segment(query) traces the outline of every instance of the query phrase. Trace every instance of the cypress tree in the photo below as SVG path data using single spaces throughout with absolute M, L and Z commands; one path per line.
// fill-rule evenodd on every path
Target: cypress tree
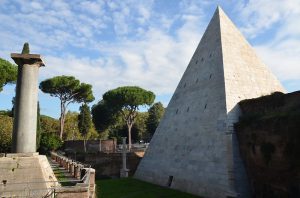
M 39 149 L 40 145 L 41 135 L 41 131 L 40 116 L 40 106 L 38 101 L 37 110 L 37 121 L 36 136 L 36 149 Z
M 86 153 L 86 145 L 87 135 L 92 125 L 92 121 L 91 112 L 89 106 L 87 104 L 83 104 L 80 108 L 80 112 L 78 116 L 78 127 L 80 132 L 84 138 L 84 147 Z
M 146 121 L 146 127 L 149 134 L 150 138 L 151 139 L 155 131 L 158 126 L 161 119 L 164 114 L 165 110 L 162 104 L 162 103 L 159 102 L 154 104 L 153 105 L 148 111 L 149 115 Z

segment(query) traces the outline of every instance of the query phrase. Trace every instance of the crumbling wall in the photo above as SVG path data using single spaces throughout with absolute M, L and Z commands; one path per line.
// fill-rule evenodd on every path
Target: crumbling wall
M 120 176 L 120 170 L 122 167 L 122 153 L 107 153 L 100 152 L 96 153 L 79 153 L 76 155 L 76 159 L 81 162 L 86 164 L 90 164 L 96 171 L 96 176 L 97 178 L 118 177 Z M 139 163 L 142 158 L 141 156 L 141 152 L 138 153 L 132 152 L 128 153 L 127 154 L 127 167 L 129 170 L 129 176 L 132 176 L 135 172 Z M 75 159 L 75 154 L 73 153 L 66 153 L 67 156 L 73 159 Z
M 300 197 L 300 91 L 292 93 L 286 94 L 276 92 L 269 96 L 264 96 L 259 98 L 241 101 L 239 104 L 241 108 L 243 115 L 235 126 L 239 142 L 240 150 L 243 159 L 245 163 L 250 185 L 251 185 L 254 197 Z
M 87 152 L 115 152 L 116 150 L 117 143 L 116 140 L 112 139 L 108 140 L 87 140 L 86 142 L 86 146 Z M 64 142 L 64 150 L 70 151 L 83 152 L 84 152 L 84 141 L 82 140 L 70 140 Z

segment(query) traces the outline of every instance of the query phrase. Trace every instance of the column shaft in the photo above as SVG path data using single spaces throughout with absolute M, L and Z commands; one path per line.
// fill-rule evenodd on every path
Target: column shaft
M 19 153 L 36 152 L 36 138 L 37 116 L 38 82 L 39 64 L 25 64 L 18 66 L 18 77 L 16 89 L 14 120 L 13 135 L 13 143 L 12 152 Z

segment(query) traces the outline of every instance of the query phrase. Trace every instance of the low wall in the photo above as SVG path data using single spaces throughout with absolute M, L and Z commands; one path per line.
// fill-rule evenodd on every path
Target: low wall
M 115 152 L 117 143 L 116 140 L 112 139 L 108 140 L 87 140 L 86 142 L 86 146 L 87 152 Z M 74 140 L 70 141 L 65 141 L 64 144 L 64 150 L 74 151 L 79 152 L 83 152 L 84 150 L 84 141 L 82 140 Z
M 78 160 L 84 163 L 89 164 L 96 170 L 96 177 L 98 178 L 113 177 L 119 177 L 120 175 L 120 170 L 122 167 L 122 153 L 106 153 L 101 152 L 97 153 L 85 153 L 77 154 L 76 156 L 77 160 Z M 132 176 L 135 172 L 139 163 L 142 158 L 143 154 L 142 155 L 140 151 L 139 153 L 132 152 L 128 153 L 127 154 L 127 167 L 130 171 L 129 172 L 129 176 Z M 75 154 L 73 153 L 66 153 L 67 156 L 73 159 L 75 159 Z

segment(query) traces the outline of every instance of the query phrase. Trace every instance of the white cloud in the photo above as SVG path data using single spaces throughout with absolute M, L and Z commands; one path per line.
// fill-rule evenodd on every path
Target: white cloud
M 8 58 L 10 52 L 20 51 L 24 41 L 29 41 L 33 53 L 42 53 L 45 57 L 46 67 L 41 69 L 40 81 L 58 75 L 72 75 L 84 82 L 92 84 L 97 101 L 104 92 L 110 89 L 126 85 L 137 85 L 153 91 L 158 95 L 171 95 L 179 81 L 197 45 L 212 14 L 207 12 L 208 8 L 211 10 L 215 9 L 217 1 L 206 1 L 186 0 L 168 4 L 170 12 L 165 12 L 164 8 L 155 7 L 157 2 L 152 0 L 138 1 L 133 0 L 119 1 L 86 1 L 76 0 L 72 1 L 50 0 L 28 2 L 19 0 L 0 0 L 0 19 L 2 23 L 0 29 L 0 57 Z M 300 27 L 299 22 L 300 2 L 296 0 L 287 0 L 283 3 L 278 0 L 250 1 L 246 3 L 223 3 L 240 11 L 237 17 L 242 21 L 242 29 L 249 38 L 257 38 L 270 29 L 274 30 L 274 38 L 262 41 L 255 46 L 260 56 L 281 80 L 287 80 L 300 79 L 300 74 L 298 69 L 300 45 Z
M 279 27 L 291 24 L 298 25 L 293 22 L 299 17 L 300 11 L 300 1 L 296 0 L 284 0 L 286 1 L 278 0 L 262 0 L 258 1 L 254 0 L 250 0 L 250 1 L 246 3 L 242 6 L 239 5 L 240 9 L 239 13 L 244 25 L 242 29 L 245 33 L 251 37 L 254 37 L 268 29 L 273 27 L 275 25 Z
M 30 3 L 24 1 L 12 0 L 10 1 L 4 1 L 3 5 L 0 8 L 0 19 L 2 23 L 0 29 L 2 35 L 11 39 L 9 43 L 16 45 L 22 45 L 22 42 L 29 41 L 31 45 L 37 46 L 37 50 L 53 54 L 60 49 L 64 49 L 68 46 L 92 46 L 91 39 L 95 39 L 101 31 L 107 27 L 106 23 L 108 19 L 105 15 L 102 1 L 97 2 L 81 1 L 78 2 L 72 1 L 72 3 L 67 1 L 34 1 Z M 2 51 L 6 46 L 2 45 L 0 48 Z M 15 38 L 11 38 L 11 34 L 15 34 Z M 85 13 L 81 11 L 85 9 Z M 58 49 L 58 50 L 53 50 L 53 48 Z
M 250 0 L 249 2 L 244 4 L 244 6 L 240 6 L 240 14 L 243 24 L 242 31 L 251 38 L 257 38 L 261 40 L 255 47 L 259 55 L 281 81 L 296 81 L 300 79 L 300 69 L 299 65 L 300 59 L 299 55 L 300 51 L 300 25 L 299 21 L 300 15 L 300 1 L 296 0 L 287 0 L 283 1 L 279 0 L 264 0 L 258 1 Z M 266 37 L 262 34 L 267 31 L 272 31 L 273 37 Z M 260 36 L 265 37 L 265 39 L 260 39 Z
M 297 43 L 286 43 L 285 45 L 281 46 L 280 45 L 284 43 L 274 46 L 264 45 L 266 46 L 256 46 L 256 49 L 258 53 L 263 59 L 266 64 L 271 67 L 272 70 L 275 74 L 281 81 L 294 80 L 299 80 L 300 78 L 300 70 L 299 65 L 300 61 L 300 57 L 298 56 L 300 52 L 300 48 L 298 46 L 300 46 L 300 41 L 297 41 Z M 299 45 L 297 46 L 295 47 L 295 45 Z
M 41 12 L 45 12 L 44 17 L 39 17 L 37 12 L 33 12 L 31 16 L 21 12 L 19 16 L 10 18 L 12 23 L 17 23 L 21 28 L 25 30 L 25 34 L 31 37 L 30 43 L 35 50 L 45 54 L 46 67 L 41 69 L 41 80 L 58 75 L 73 75 L 83 81 L 92 84 L 99 98 L 105 91 L 119 86 L 128 85 L 137 85 L 153 91 L 158 94 L 172 94 L 190 59 L 201 37 L 203 30 L 202 23 L 203 19 L 204 7 L 200 4 L 196 2 L 183 2 L 180 7 L 183 12 L 179 12 L 172 16 L 162 13 L 155 13 L 153 9 L 153 1 L 140 2 L 132 1 L 122 1 L 117 4 L 110 0 L 106 5 L 111 13 L 103 10 L 104 5 L 86 1 L 80 3 L 79 9 L 89 10 L 89 13 L 99 16 L 105 12 L 106 17 L 112 17 L 103 21 L 93 20 L 95 18 L 81 12 L 75 13 L 73 4 L 66 3 L 66 1 L 55 1 L 54 5 L 45 5 L 45 7 L 40 7 Z M 62 51 L 66 45 L 89 48 L 99 50 L 100 57 L 97 59 L 87 57 L 82 59 L 71 52 L 65 52 L 61 54 L 50 52 L 54 50 Z M 95 31 L 101 30 L 111 25 L 112 22 L 117 35 L 123 35 L 117 43 L 111 43 L 99 40 L 94 37 Z M 169 27 L 179 20 L 181 24 L 174 30 L 173 34 L 169 34 Z M 137 32 L 140 36 L 131 38 L 125 36 L 126 34 Z M 22 4 L 24 11 L 32 9 L 32 5 Z M 34 21 L 37 23 L 35 27 L 24 28 Z M 23 24 L 16 21 L 18 17 L 24 17 Z M 44 20 L 44 25 L 50 32 L 45 31 L 41 27 Z M 62 12 L 62 16 L 58 16 L 56 12 Z M 136 26 L 137 21 L 141 26 Z M 0 18 L 6 16 L 0 14 Z M 38 28 L 41 32 L 37 33 Z
M 88 58 L 83 59 L 73 56 L 67 56 L 59 58 L 50 56 L 46 57 L 48 65 L 42 73 L 41 78 L 64 74 L 73 75 L 85 82 L 92 84 L 95 92 L 98 98 L 106 91 L 119 86 L 130 85 L 136 85 L 153 91 L 159 95 L 172 94 L 182 75 L 201 37 L 203 30 L 199 24 L 202 20 L 201 15 L 198 9 L 197 14 L 181 15 L 174 20 L 181 20 L 184 25 L 178 27 L 173 36 L 169 34 L 166 30 L 161 28 L 155 24 L 144 31 L 143 36 L 137 40 L 125 39 L 118 41 L 118 45 L 113 45 L 104 42 L 100 49 L 104 56 L 96 60 Z
M 102 13 L 103 13 L 103 11 L 104 1 L 98 1 L 94 2 L 88 1 L 83 1 L 81 2 L 80 3 L 81 6 L 80 6 L 82 10 L 90 13 L 97 16 L 98 15 Z

